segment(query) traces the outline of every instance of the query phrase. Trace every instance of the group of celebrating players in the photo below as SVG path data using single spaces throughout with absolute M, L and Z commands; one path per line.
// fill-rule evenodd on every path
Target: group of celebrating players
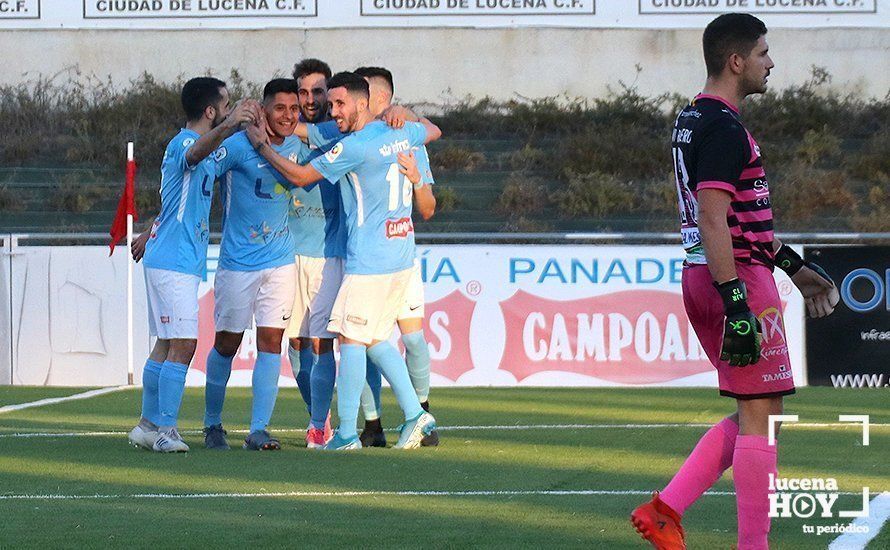
M 215 298 L 216 341 L 207 361 L 205 443 L 208 448 L 228 448 L 220 417 L 232 361 L 245 330 L 256 320 L 258 353 L 253 372 L 252 419 L 246 449 L 277 449 L 281 445 L 266 431 L 275 403 L 283 335 L 289 337 L 289 354 L 297 382 L 310 413 L 308 447 L 341 450 L 386 444 L 379 420 L 380 371 L 390 383 L 406 418 L 396 448 L 438 444 L 435 420 L 428 412 L 429 354 L 422 332 L 423 290 L 415 259 L 411 203 L 427 218 L 436 209 L 424 144 L 441 136 L 438 127 L 405 108 L 392 107 L 392 75 L 382 68 L 365 68 L 332 76 L 326 64 L 306 59 L 295 67 L 294 80 L 275 79 L 266 86 L 262 103 L 243 101 L 230 112 L 224 83 L 206 77 L 187 82 L 181 95 L 189 124 L 169 143 L 162 166 L 162 209 L 149 235 L 138 240 L 133 252 L 140 256 L 143 244 L 151 327 L 159 339 L 144 368 L 142 417 L 129 436 L 133 444 L 163 452 L 189 450 L 175 428 L 186 372 L 195 349 L 197 333 L 197 289 L 206 259 L 209 210 L 214 181 L 220 178 L 225 215 Z M 636 530 L 657 549 L 686 548 L 681 515 L 731 467 L 733 471 L 738 515 L 738 549 L 766 549 L 770 527 L 767 478 L 777 470 L 777 448 L 768 438 L 771 415 L 781 415 L 784 396 L 795 392 L 782 320 L 783 307 L 773 276 L 774 266 L 785 270 L 802 294 L 811 317 L 830 315 L 839 299 L 831 277 L 774 237 L 770 193 L 759 146 L 741 122 L 738 105 L 749 95 L 763 93 L 773 65 L 765 39 L 766 25 L 751 14 L 725 14 L 712 21 L 704 31 L 703 46 L 708 75 L 705 88 L 677 117 L 671 140 L 686 261 L 681 282 L 686 313 L 719 377 L 720 394 L 736 399 L 737 410 L 707 431 L 667 487 L 631 513 Z M 331 437 L 324 433 L 336 377 L 340 425 Z M 397 321 L 401 330 L 408 362 L 388 340 Z M 360 406 L 367 422 L 360 438 L 355 427 Z M 339 338 L 340 364 L 335 368 L 333 338 Z
M 412 213 L 414 204 L 425 219 L 436 211 L 425 144 L 442 136 L 438 127 L 406 108 L 393 105 L 392 73 L 377 66 L 332 75 L 329 65 L 317 59 L 304 59 L 295 66 L 293 78 L 275 78 L 264 86 L 262 101 L 244 99 L 232 108 L 224 81 L 203 76 L 186 81 L 181 96 L 187 125 L 168 143 L 161 166 L 161 209 L 150 230 L 134 240 L 133 256 L 144 263 L 150 331 L 157 339 L 143 369 L 142 415 L 128 437 L 132 445 L 160 452 L 188 452 L 177 426 L 187 370 L 196 350 L 198 334 L 198 286 L 206 270 L 211 200 L 217 180 L 223 205 L 223 231 L 214 288 L 215 341 L 206 361 L 204 444 L 209 449 L 230 449 L 221 418 L 232 363 L 246 330 L 256 326 L 256 359 L 253 367 L 251 423 L 243 448 L 255 450 L 279 450 L 280 442 L 267 431 L 276 403 L 283 339 L 288 338 L 288 357 L 310 419 L 305 441 L 310 449 L 345 450 L 387 445 L 380 419 L 381 374 L 388 381 L 405 416 L 395 448 L 408 449 L 439 444 L 435 419 L 429 412 L 430 357 L 423 333 L 424 297 L 419 264 L 416 259 Z M 336 383 L 339 428 L 331 433 L 329 412 Z M 407 357 L 388 341 L 398 323 Z M 360 407 L 366 419 L 361 437 L 356 426 Z M 339 339 L 339 366 L 335 363 L 333 339 Z

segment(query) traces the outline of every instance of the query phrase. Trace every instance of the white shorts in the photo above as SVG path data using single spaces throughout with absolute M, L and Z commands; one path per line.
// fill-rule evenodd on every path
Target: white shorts
M 389 340 L 399 312 L 405 302 L 406 293 L 413 268 L 409 268 L 395 273 L 375 275 L 345 274 L 333 308 L 327 329 L 348 338 L 367 344 L 377 341 Z
M 415 260 L 411 276 L 406 293 L 406 299 L 399 313 L 398 320 L 409 319 L 424 318 L 425 314 L 424 307 L 425 302 L 424 289 L 421 271 L 420 260 Z
M 215 304 L 215 330 L 237 333 L 250 329 L 255 318 L 257 327 L 286 328 L 290 320 L 296 285 L 294 264 L 255 271 L 239 271 L 219 269 L 216 274 L 214 286 Z
M 321 338 L 330 339 L 335 338 L 336 334 L 328 331 L 327 327 L 335 300 L 343 278 L 343 258 L 319 258 L 297 255 L 295 261 L 296 289 L 291 318 L 285 333 L 286 338 Z
M 144 268 L 146 283 L 150 334 L 160 339 L 198 339 L 198 289 L 201 279 L 197 276 L 164 269 Z

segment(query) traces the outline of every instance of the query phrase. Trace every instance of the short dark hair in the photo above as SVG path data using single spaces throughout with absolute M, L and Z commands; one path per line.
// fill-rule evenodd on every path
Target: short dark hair
M 735 54 L 747 56 L 754 47 L 761 36 L 767 33 L 766 25 L 758 18 L 749 14 L 737 13 L 728 13 L 720 16 L 709 23 L 703 34 L 703 50 L 708 76 L 716 76 L 721 73 L 730 55 Z
M 340 72 L 333 76 L 328 82 L 328 91 L 340 87 L 344 87 L 349 92 L 357 92 L 361 94 L 366 98 L 370 98 L 369 84 L 363 77 L 355 73 L 349 72 Z
M 353 72 L 365 78 L 380 78 L 385 80 L 388 84 L 390 93 L 394 92 L 393 77 L 390 70 L 380 67 L 360 67 Z
M 222 99 L 221 89 L 227 87 L 224 81 L 211 77 L 195 77 L 186 82 L 181 91 L 181 103 L 188 121 L 194 121 L 200 119 L 203 115 L 205 109 L 209 106 L 213 106 Z
M 306 58 L 297 63 L 294 67 L 293 74 L 294 81 L 308 75 L 316 73 L 323 74 L 326 79 L 330 79 L 332 75 L 332 72 L 328 64 L 316 58 Z
M 277 78 L 268 82 L 263 89 L 263 99 L 264 101 L 272 97 L 278 93 L 290 93 L 298 95 L 298 86 L 295 79 L 281 78 Z

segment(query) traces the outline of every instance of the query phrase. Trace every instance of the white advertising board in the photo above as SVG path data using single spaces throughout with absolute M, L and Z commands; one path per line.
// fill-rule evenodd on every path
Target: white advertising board
M 764 17 L 770 27 L 890 27 L 890 0 L 129 0 L 0 0 L 0 27 L 12 29 L 108 28 L 115 29 L 190 29 L 203 28 L 236 29 L 285 28 L 440 27 L 558 27 L 591 28 L 701 28 L 717 14 L 731 11 L 752 13 Z
M 426 302 L 425 333 L 429 343 L 433 386 L 716 386 L 716 373 L 705 355 L 685 315 L 681 294 L 682 250 L 677 246 L 532 246 L 444 245 L 418 247 L 425 282 Z M 774 319 L 764 319 L 765 339 L 786 338 L 796 382 L 804 383 L 803 301 L 783 272 L 776 273 L 777 282 L 784 304 L 784 333 Z M 203 385 L 206 359 L 213 341 L 212 280 L 216 262 L 210 261 L 208 281 L 200 287 L 200 342 L 189 376 L 189 384 Z M 249 385 L 256 352 L 253 333 L 248 333 L 234 362 L 231 383 Z M 294 384 L 289 364 L 282 355 L 281 384 Z M 218 256 L 218 248 L 211 246 L 211 257 Z
M 682 250 L 677 246 L 533 246 L 443 245 L 418 247 L 426 290 L 425 330 L 432 360 L 432 385 L 441 386 L 716 386 L 716 375 L 687 320 L 681 299 Z M 122 247 L 110 259 L 106 247 L 71 246 L 67 247 L 18 246 L 0 274 L 4 295 L 10 296 L 8 344 L 12 367 L 6 383 L 21 385 L 103 386 L 126 383 L 126 269 Z M 774 319 L 763 319 L 764 339 L 785 338 L 796 382 L 804 384 L 804 301 L 781 271 L 775 275 L 784 306 L 784 327 Z M 211 246 L 207 280 L 200 285 L 199 344 L 187 380 L 190 385 L 203 385 L 206 358 L 213 343 L 213 281 L 219 247 Z M 134 334 L 137 384 L 149 346 L 144 280 L 141 267 L 135 271 Z M 234 362 L 230 385 L 249 385 L 256 351 L 253 331 L 248 331 Z M 291 369 L 283 352 L 279 384 L 294 385 Z

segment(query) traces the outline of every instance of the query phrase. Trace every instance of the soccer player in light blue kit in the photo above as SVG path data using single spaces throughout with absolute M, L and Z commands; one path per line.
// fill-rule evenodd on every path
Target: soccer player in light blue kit
M 395 129 L 373 119 L 368 107 L 369 91 L 367 81 L 353 73 L 339 73 L 328 82 L 328 94 L 332 114 L 341 132 L 348 134 L 325 154 L 302 166 L 283 158 L 269 145 L 263 127 L 248 127 L 248 136 L 261 154 L 294 185 L 305 186 L 322 179 L 335 182 L 345 175 L 349 184 L 341 187 L 348 236 L 345 275 L 334 306 L 328 329 L 339 334 L 341 359 L 337 380 L 340 427 L 324 449 L 341 450 L 362 448 L 356 429 L 360 396 L 364 384 L 367 355 L 376 362 L 392 387 L 406 418 L 396 448 L 417 448 L 422 438 L 435 428 L 435 419 L 421 408 L 402 357 L 388 341 L 405 296 L 415 257 L 413 226 L 411 221 L 412 185 L 406 179 L 397 156 L 440 136 L 439 129 L 427 121 L 405 124 L 404 129 Z
M 429 347 L 423 332 L 424 306 L 425 300 L 422 276 L 419 261 L 415 260 L 414 269 L 406 295 L 406 301 L 398 315 L 397 322 L 405 350 L 405 356 L 409 375 L 423 409 L 429 413 L 430 365 Z M 381 373 L 373 361 L 369 360 L 365 387 L 362 393 L 361 408 L 366 423 L 360 437 L 363 446 L 386 447 L 386 441 L 380 416 Z M 436 202 L 431 187 L 434 183 L 426 148 L 422 146 L 412 153 L 414 169 L 406 175 L 412 182 L 416 210 L 424 220 L 430 219 L 435 212 Z M 389 70 L 379 67 L 362 67 L 354 71 L 368 80 L 370 91 L 370 101 L 369 108 L 373 116 L 379 116 L 392 106 L 394 89 L 392 75 Z M 438 431 L 433 431 L 422 439 L 422 446 L 438 446 Z
M 292 237 L 289 230 L 288 217 L 291 202 L 290 185 L 252 147 L 244 132 L 239 132 L 223 142 L 216 154 L 218 176 L 222 179 L 225 213 L 218 271 L 214 280 L 216 340 L 207 360 L 207 377 L 205 391 L 205 447 L 217 449 L 229 449 L 222 426 L 221 415 L 233 358 L 241 343 L 244 331 L 250 328 L 255 318 L 257 355 L 252 378 L 253 400 L 250 430 L 243 447 L 254 450 L 276 450 L 281 445 L 266 429 L 271 419 L 278 390 L 283 334 L 290 319 L 296 285 Z M 263 112 L 271 133 L 272 148 L 295 162 L 300 150 L 300 140 L 292 135 L 299 113 L 296 82 L 289 79 L 274 79 L 265 86 L 263 94 Z
M 297 284 L 291 320 L 285 332 L 289 342 L 288 355 L 302 397 L 310 413 L 310 424 L 306 436 L 307 448 L 321 448 L 331 436 L 328 419 L 336 369 L 333 348 L 334 333 L 327 330 L 331 312 L 342 278 L 346 244 L 346 232 L 341 204 L 339 183 L 332 184 L 318 184 L 303 188 L 296 188 L 291 191 L 293 200 L 289 220 L 293 237 Z M 317 124 L 328 120 L 327 81 L 331 76 L 330 67 L 319 59 L 303 59 L 295 66 L 293 75 L 298 85 L 301 122 Z M 304 165 L 333 146 L 333 141 L 324 148 L 303 142 L 297 161 Z
M 232 134 L 242 122 L 253 122 L 259 115 L 255 102 L 243 102 L 229 114 L 229 98 L 225 83 L 215 78 L 201 77 L 189 80 L 182 89 L 181 100 L 188 124 L 167 144 L 161 167 L 161 211 L 149 231 L 140 236 L 134 244 L 134 259 L 144 258 L 150 333 L 158 338 L 143 370 L 142 418 L 129 434 L 129 440 L 133 445 L 161 452 L 185 452 L 190 449 L 178 433 L 177 424 L 187 370 L 196 349 L 198 333 L 198 285 L 205 272 L 209 232 L 209 214 L 215 175 L 215 161 L 210 155 L 226 137 Z

